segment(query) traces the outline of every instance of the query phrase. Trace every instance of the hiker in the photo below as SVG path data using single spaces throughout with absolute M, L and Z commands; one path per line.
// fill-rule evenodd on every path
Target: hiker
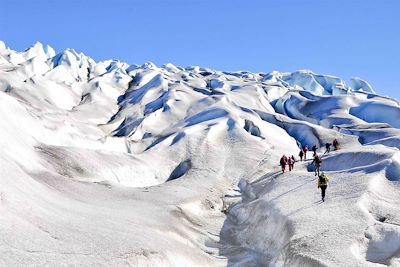
M 280 160 L 280 164 L 282 168 L 282 173 L 284 173 L 286 168 L 286 165 L 288 160 L 286 156 L 284 155 L 283 155 Z
M 295 160 L 293 155 L 287 159 L 289 160 L 288 161 L 289 171 L 292 171 L 294 166 Z
M 333 143 L 334 150 L 339 150 L 339 144 L 337 140 L 338 139 L 334 139 L 332 145 Z
M 331 152 L 330 151 L 330 148 L 332 144 L 330 143 L 326 143 L 325 146 L 326 150 L 324 154 L 327 153 Z
M 313 153 L 313 157 L 314 157 L 318 154 L 316 152 L 317 150 L 317 145 L 314 145 L 312 148 Z
M 300 160 L 301 160 L 302 162 L 303 158 L 304 153 L 302 149 L 301 149 L 299 153 Z
M 306 160 L 306 156 L 308 149 L 307 145 L 306 144 L 303 148 L 304 156 L 304 160 Z
M 319 174 L 318 184 L 318 188 L 321 188 L 321 194 L 323 203 L 324 201 L 325 196 L 325 192 L 326 190 L 328 185 L 329 179 L 325 173 L 323 171 L 320 176 Z
M 317 176 L 317 173 L 319 177 L 320 173 L 320 166 L 322 162 L 322 161 L 318 155 L 315 155 L 315 156 L 312 162 L 310 163 L 315 165 L 315 176 Z

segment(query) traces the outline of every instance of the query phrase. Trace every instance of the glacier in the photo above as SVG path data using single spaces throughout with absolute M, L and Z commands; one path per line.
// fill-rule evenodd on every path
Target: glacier
M 159 67 L 150 62 L 135 66 L 118 60 L 97 61 L 70 48 L 57 54 L 54 49 L 38 42 L 23 52 L 14 51 L 0 41 L 0 139 L 2 150 L 0 154 L 0 265 L 5 266 L 89 266 L 400 266 L 400 106 L 398 100 L 380 96 L 364 79 L 353 77 L 349 84 L 337 77 L 317 74 L 310 71 L 255 73 L 244 71 L 221 71 L 195 66 L 183 68 L 169 63 Z M 300 147 L 317 145 L 322 159 L 321 169 L 331 178 L 325 203 L 321 202 L 309 153 L 307 161 L 296 161 L 294 171 L 281 174 L 278 160 L 283 154 L 297 157 Z M 341 150 L 325 153 L 324 145 L 334 139 L 339 141 Z

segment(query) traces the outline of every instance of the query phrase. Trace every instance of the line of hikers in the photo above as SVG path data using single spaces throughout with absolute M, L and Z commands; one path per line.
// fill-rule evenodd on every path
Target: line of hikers
M 339 141 L 338 143 L 337 139 L 334 139 L 332 143 L 328 143 L 328 141 L 325 145 L 325 150 L 324 154 L 328 153 L 331 151 L 331 147 L 333 144 L 334 150 L 340 150 Z M 304 156 L 304 160 L 306 160 L 306 157 L 308 150 L 309 152 L 308 147 L 306 144 L 303 148 L 301 148 L 299 153 L 300 161 L 302 161 Z M 312 149 L 313 153 L 313 157 L 315 157 L 317 154 L 317 145 L 313 145 Z
M 328 185 L 329 179 L 323 171 L 320 175 L 320 168 L 322 163 L 321 159 L 317 153 L 317 145 L 312 146 L 313 155 L 313 159 L 311 165 L 315 165 L 315 176 L 319 175 L 318 176 L 318 182 L 317 187 L 321 189 L 321 194 L 323 203 L 324 202 L 325 196 L 325 192 Z M 293 171 L 295 160 L 294 156 L 287 157 L 283 155 L 280 160 L 280 165 L 282 168 L 282 173 L 284 173 L 286 169 L 286 165 L 290 166 L 289 167 L 289 171 Z M 332 145 L 333 145 L 335 151 L 340 149 L 339 142 L 335 138 L 332 143 L 325 143 L 325 150 L 324 154 L 329 153 Z M 308 148 L 306 144 L 304 147 L 300 149 L 299 156 L 301 161 L 305 160 L 306 160 L 306 154 L 307 156 Z

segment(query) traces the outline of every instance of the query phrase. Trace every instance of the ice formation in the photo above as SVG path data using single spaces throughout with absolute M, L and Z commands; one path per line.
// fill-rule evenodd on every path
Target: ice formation
M 160 266 L 400 266 L 400 109 L 398 101 L 377 95 L 368 83 L 355 77 L 349 87 L 341 78 L 315 74 L 311 71 L 255 73 L 245 71 L 223 72 L 197 66 L 184 68 L 168 64 L 159 67 L 151 63 L 133 65 L 113 60 L 96 62 L 89 57 L 70 48 L 58 54 L 50 47 L 37 43 L 22 53 L 13 51 L 0 41 L 0 139 L 2 150 L 0 154 L 0 266 L 49 265 Z M 282 154 L 298 156 L 299 146 L 321 146 L 337 138 L 342 149 L 322 156 L 322 168 L 331 179 L 326 202 L 321 203 L 315 177 L 308 161 L 296 163 L 294 171 L 281 175 L 278 164 Z

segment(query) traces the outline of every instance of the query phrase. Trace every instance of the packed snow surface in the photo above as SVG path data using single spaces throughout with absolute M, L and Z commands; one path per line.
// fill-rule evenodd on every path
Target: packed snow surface
M 340 78 L 316 74 L 307 70 L 285 73 L 222 72 L 196 66 L 183 68 L 168 64 L 158 67 L 151 63 L 132 65 L 114 60 L 96 62 L 89 57 L 70 48 L 58 54 L 50 47 L 37 43 L 22 53 L 13 51 L 0 41 L 0 208 L 0 266 L 376 266 L 400 266 L 400 108 L 399 101 L 377 95 L 368 83 L 359 78 L 353 78 L 348 86 Z M 315 144 L 322 159 L 321 169 L 330 177 L 326 200 L 322 203 L 309 153 L 306 161 L 298 161 L 293 171 L 282 174 L 278 165 L 282 154 L 298 156 L 299 148 L 306 145 L 310 148 Z M 334 139 L 339 140 L 340 150 L 324 154 L 324 145 Z

